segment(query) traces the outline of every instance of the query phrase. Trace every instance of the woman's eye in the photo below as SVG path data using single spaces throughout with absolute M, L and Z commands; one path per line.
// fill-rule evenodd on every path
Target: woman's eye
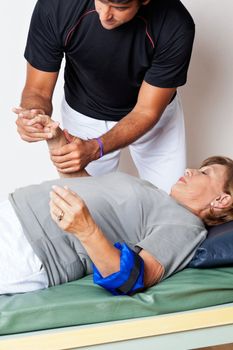
M 207 173 L 205 171 L 201 170 L 201 173 L 205 175 L 207 175 Z

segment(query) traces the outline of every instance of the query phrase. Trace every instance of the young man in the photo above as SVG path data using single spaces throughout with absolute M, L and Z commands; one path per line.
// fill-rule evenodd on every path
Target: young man
M 168 192 L 172 184 L 182 175 L 185 165 L 185 140 L 182 109 L 176 90 L 178 86 L 185 84 L 191 54 L 194 35 L 194 24 L 192 18 L 179 0 L 61 0 L 38 0 L 32 17 L 25 54 L 28 63 L 26 84 L 22 94 L 21 109 L 14 109 L 19 116 L 17 120 L 18 132 L 23 139 L 29 142 L 38 141 L 44 138 L 40 129 L 27 125 L 28 119 L 39 113 L 52 114 L 52 98 L 63 56 L 66 60 L 64 89 L 65 95 L 62 106 L 63 124 L 70 134 L 77 136 L 75 144 L 69 136 L 70 143 L 52 152 L 52 160 L 60 172 L 71 173 L 86 168 L 92 176 L 116 170 L 119 162 L 120 149 L 129 145 L 132 157 L 141 178 L 148 180 Z

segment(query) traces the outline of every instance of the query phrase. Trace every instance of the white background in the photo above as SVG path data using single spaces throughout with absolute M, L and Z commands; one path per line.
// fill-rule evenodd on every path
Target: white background
M 233 140 L 232 136 L 233 126 L 233 44 L 233 0 L 183 0 L 184 4 L 192 14 L 196 24 L 196 35 L 193 54 L 189 71 L 188 82 L 185 86 L 179 89 L 182 97 L 185 114 L 188 156 L 188 166 L 197 166 L 202 159 L 210 155 L 221 154 L 233 157 Z M 18 187 L 56 177 L 56 172 L 50 162 L 48 156 L 47 147 L 45 143 L 28 144 L 20 139 L 16 131 L 14 115 L 11 111 L 11 107 L 19 105 L 20 96 L 24 83 L 26 65 L 23 55 L 29 23 L 35 0 L 25 0 L 17 1 L 16 0 L 0 1 L 0 34 L 1 44 L 0 67 L 1 86 L 0 115 L 0 164 L 1 168 L 0 189 L 0 199 L 5 199 L 8 193 Z M 61 75 L 54 95 L 54 119 L 60 120 L 59 110 L 63 84 Z M 135 169 L 129 161 L 128 153 L 124 152 L 121 163 L 121 169 L 135 174 Z

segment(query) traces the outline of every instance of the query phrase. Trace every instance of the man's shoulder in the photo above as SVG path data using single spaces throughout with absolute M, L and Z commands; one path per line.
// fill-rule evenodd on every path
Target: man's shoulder
M 156 22 L 161 21 L 161 24 L 162 23 L 167 21 L 172 23 L 184 25 L 193 26 L 194 23 L 191 15 L 189 12 L 180 0 L 159 0 L 157 1 L 150 1 L 150 2 L 143 10 L 147 18 L 154 22 L 156 25 Z
M 177 0 L 174 1 L 168 0 L 169 4 L 169 14 L 170 18 L 172 18 L 174 22 L 179 23 L 180 23 L 184 26 L 188 26 L 192 27 L 194 24 L 193 18 L 187 9 L 181 1 Z

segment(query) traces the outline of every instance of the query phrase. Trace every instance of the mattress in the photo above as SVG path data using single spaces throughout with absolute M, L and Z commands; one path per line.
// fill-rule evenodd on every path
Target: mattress
M 46 290 L 14 295 L 6 295 L 0 296 L 0 335 L 15 334 L 25 332 L 59 328 L 64 327 L 120 320 L 124 320 L 190 310 L 233 302 L 233 267 L 223 267 L 212 269 L 197 269 L 187 268 L 156 285 L 141 293 L 136 294 L 132 297 L 126 296 L 113 296 L 108 292 L 93 283 L 91 275 L 79 280 L 62 285 L 53 287 Z

